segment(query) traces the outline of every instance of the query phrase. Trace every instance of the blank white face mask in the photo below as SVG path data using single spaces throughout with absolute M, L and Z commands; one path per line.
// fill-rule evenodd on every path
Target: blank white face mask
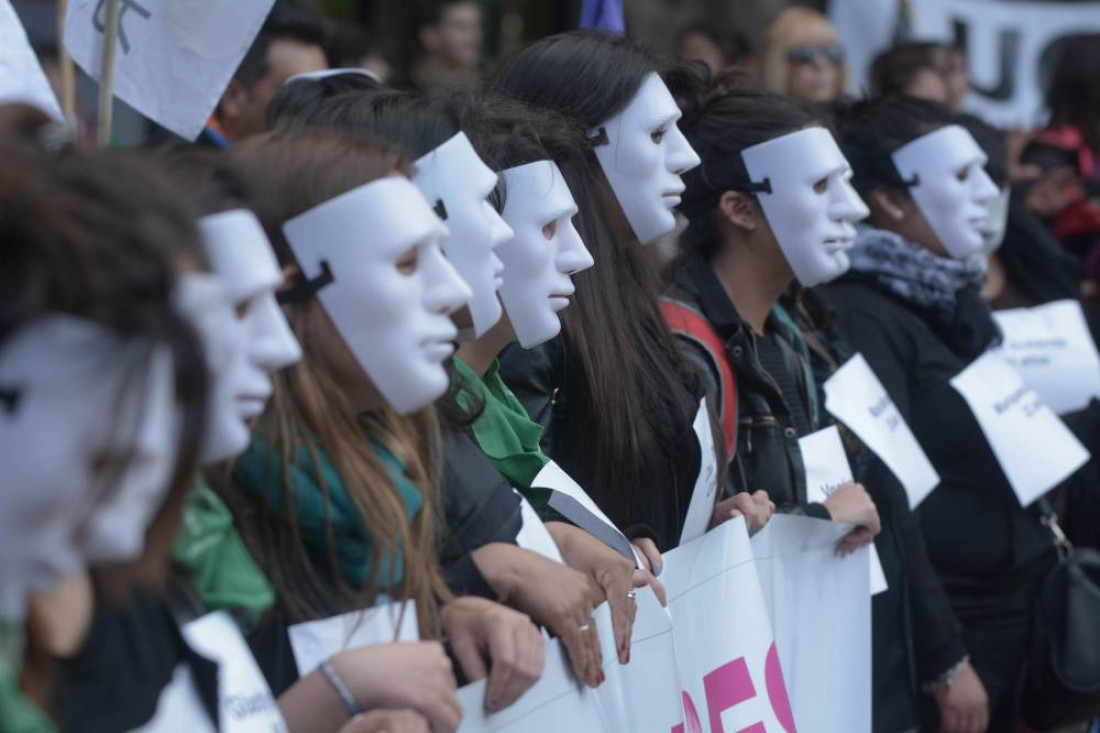
M 500 248 L 497 253 L 504 264 L 504 284 L 501 290 L 501 297 L 519 343 L 523 348 L 531 348 L 556 336 L 562 330 L 558 312 L 567 306 L 574 291 L 571 276 L 593 265 L 593 260 L 572 222 L 578 208 L 558 167 L 553 161 L 543 160 L 505 170 L 500 175 L 507 187 L 503 216 L 516 235 Z
M 595 144 L 594 152 L 627 219 L 639 241 L 647 245 L 674 230 L 676 224 L 673 212 L 685 188 L 681 175 L 698 165 L 701 161 L 675 123 L 683 115 L 659 74 L 651 73 L 625 109 L 590 132 Z
M 1007 221 L 1010 207 L 1011 191 L 1010 185 L 1006 184 L 1000 191 L 998 195 L 989 201 L 987 205 L 988 215 L 988 220 L 982 232 L 984 246 L 983 250 L 986 255 L 993 255 L 1003 244 L 1007 228 Z
M 176 308 L 194 327 L 202 342 L 210 381 L 207 405 L 207 421 L 199 460 L 205 465 L 227 460 L 242 452 L 250 443 L 250 432 L 247 420 L 261 413 L 272 391 L 271 383 L 265 371 L 250 360 L 248 352 L 249 340 L 245 325 L 237 316 L 225 286 L 217 276 L 207 273 L 189 273 L 180 278 L 175 296 Z
M 511 230 L 487 199 L 497 184 L 497 176 L 480 158 L 464 133 L 460 132 L 416 161 L 413 182 L 446 225 L 449 235 L 443 246 L 448 259 L 473 292 L 469 305 L 475 338 L 481 336 L 500 320 L 501 308 L 497 293 L 501 286 L 503 265 L 494 250 L 512 237 Z
M 453 352 L 457 331 L 449 315 L 470 302 L 471 291 L 443 254 L 442 245 L 448 231 L 418 191 L 405 177 L 388 177 L 367 184 L 332 199 L 284 223 L 283 231 L 305 277 L 310 280 L 324 309 L 361 367 L 388 403 L 400 413 L 409 413 L 427 406 L 446 392 L 449 382 L 443 363 Z
M 851 168 L 830 133 L 823 128 L 815 127 L 794 132 L 753 146 L 742 151 L 742 157 L 754 185 L 759 203 L 782 251 L 799 281 L 809 287 L 835 279 L 846 272 L 850 265 L 847 253 L 855 237 L 854 222 L 866 217 L 870 211 L 850 184 Z
M 998 195 L 998 190 L 984 169 L 986 156 L 968 131 L 957 125 L 949 125 L 917 138 L 895 151 L 892 156 L 897 171 L 909 187 L 909 192 L 945 250 L 953 259 L 966 260 L 984 249 L 982 231 L 988 227 L 988 204 Z
M 270 373 L 288 367 L 301 359 L 301 349 L 276 301 L 275 293 L 283 278 L 271 245 L 259 221 L 251 211 L 240 209 L 203 217 L 199 222 L 205 250 L 213 272 L 222 282 L 246 329 L 249 359 L 259 368 Z

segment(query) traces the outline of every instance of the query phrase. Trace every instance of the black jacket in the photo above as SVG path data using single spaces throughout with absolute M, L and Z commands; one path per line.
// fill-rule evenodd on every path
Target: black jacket
M 766 325 L 769 336 L 759 338 L 739 315 L 710 266 L 701 256 L 689 256 L 676 276 L 669 293 L 671 297 L 699 311 L 715 329 L 725 345 L 726 356 L 735 373 L 738 395 L 738 425 L 736 450 L 730 465 L 728 490 L 732 493 L 765 489 L 781 511 L 829 519 L 828 511 L 823 505 L 807 501 L 804 466 L 798 444 L 799 439 L 814 429 L 810 419 L 810 397 L 802 359 L 790 345 L 793 336 L 777 318 L 770 316 Z M 758 349 L 765 338 L 771 343 L 763 345 L 779 355 L 786 377 L 793 381 L 799 404 L 791 405 L 776 379 L 762 365 Z M 694 341 L 681 339 L 684 350 L 703 375 L 709 395 L 716 392 L 719 378 L 710 366 L 710 361 Z

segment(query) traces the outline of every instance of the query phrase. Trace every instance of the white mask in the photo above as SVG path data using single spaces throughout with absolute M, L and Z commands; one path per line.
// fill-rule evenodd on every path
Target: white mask
M 478 155 L 464 133 L 460 132 L 416 161 L 413 182 L 446 225 L 449 235 L 443 246 L 448 259 L 473 292 L 469 305 L 473 324 L 473 338 L 480 337 L 500 320 L 501 308 L 496 292 L 501 288 L 503 266 L 495 252 L 496 248 L 511 238 L 512 232 L 487 199 L 496 186 L 497 177 Z
M 987 204 L 998 195 L 998 190 L 983 168 L 986 156 L 968 131 L 957 125 L 949 125 L 917 138 L 896 150 L 891 157 L 902 180 L 908 183 L 910 193 L 946 252 L 954 259 L 966 260 L 983 250 L 982 230 L 987 226 L 988 213 Z
M 251 441 L 247 420 L 261 413 L 273 389 L 265 372 L 248 359 L 248 336 L 243 322 L 238 319 L 225 287 L 215 275 L 204 273 L 190 273 L 181 277 L 175 295 L 176 309 L 191 323 L 202 343 L 209 377 L 206 426 L 200 452 L 200 463 L 207 465 L 232 458 L 244 450 Z
M 592 266 L 594 262 L 572 222 L 578 208 L 558 167 L 553 161 L 543 160 L 505 170 L 500 175 L 507 185 L 503 218 L 516 233 L 510 241 L 499 248 L 498 254 L 504 265 L 504 284 L 501 290 L 501 297 L 520 345 L 525 348 L 531 348 L 556 336 L 562 328 L 557 313 L 567 306 L 574 291 L 571 276 Z
M 590 133 L 595 142 L 594 152 L 625 215 L 639 241 L 646 245 L 674 230 L 676 224 L 673 209 L 678 206 L 685 187 L 681 178 L 682 174 L 698 165 L 701 161 L 675 123 L 683 114 L 658 74 L 652 73 L 643 83 L 631 101 L 619 114 L 604 122 Z
M 741 154 L 751 179 L 758 188 L 756 195 L 767 220 L 796 277 L 806 288 L 830 281 L 845 273 L 850 266 L 848 254 L 855 236 L 853 223 L 868 216 L 869 210 L 849 182 L 852 172 L 849 164 L 830 133 L 823 128 L 816 127 L 797 131 L 747 148 Z
M 323 307 L 368 377 L 391 406 L 401 414 L 416 411 L 443 395 L 449 386 L 443 363 L 453 352 L 457 330 L 448 316 L 471 301 L 470 289 L 443 255 L 442 244 L 448 231 L 408 179 L 388 177 L 357 188 L 324 203 L 285 223 L 283 229 L 304 276 L 313 282 Z M 399 267 L 411 254 L 415 255 L 415 266 L 404 272 Z
M 274 372 L 298 362 L 301 357 L 301 350 L 275 297 L 275 293 L 283 278 L 271 245 L 260 223 L 252 212 L 245 210 L 233 210 L 204 217 L 198 221 L 212 271 L 223 283 L 235 308 L 245 310 L 240 317 L 248 333 L 249 357 L 255 365 L 267 372 Z
M 124 388 L 125 342 L 97 324 L 64 314 L 44 317 L 18 331 L 0 353 L 0 473 L 3 477 L 3 507 L 0 513 L 0 616 L 19 620 L 24 615 L 27 592 L 48 590 L 58 581 L 83 569 L 85 561 L 75 540 L 76 528 L 84 518 L 100 486 L 96 480 L 95 465 L 110 443 L 103 429 L 105 415 L 113 414 Z
M 1010 185 L 1006 184 L 1000 191 L 998 195 L 987 203 L 988 220 L 982 233 L 984 246 L 983 251 L 987 256 L 995 253 L 1003 244 L 1007 228 L 1007 222 L 1010 208 L 1011 190 Z
M 121 457 L 133 452 L 121 476 L 112 482 L 108 497 L 96 507 L 78 533 L 78 541 L 88 564 L 126 563 L 139 559 L 144 548 L 145 532 L 167 493 L 176 466 L 181 417 L 175 396 L 175 369 L 172 353 L 165 347 L 158 347 L 151 355 L 147 377 L 141 390 L 127 389 L 116 412 L 116 424 L 122 426 L 107 449 Z

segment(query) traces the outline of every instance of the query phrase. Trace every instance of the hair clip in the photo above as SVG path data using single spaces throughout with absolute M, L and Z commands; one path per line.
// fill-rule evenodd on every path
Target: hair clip
M 595 132 L 590 135 L 589 140 L 594 148 L 609 144 L 609 138 L 605 127 L 601 126 Z
M 17 388 L 0 388 L 0 406 L 9 414 L 14 414 L 17 409 L 23 393 Z
M 276 300 L 280 305 L 305 302 L 312 298 L 322 289 L 336 281 L 327 260 L 322 260 L 320 264 L 321 273 L 313 278 L 307 278 L 299 272 L 292 285 L 276 294 Z
M 445 205 L 442 199 L 437 199 L 433 208 L 433 210 L 440 219 L 444 221 L 448 220 L 448 213 Z

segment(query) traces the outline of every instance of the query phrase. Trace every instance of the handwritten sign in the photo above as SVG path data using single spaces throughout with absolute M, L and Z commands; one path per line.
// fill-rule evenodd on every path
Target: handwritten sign
M 825 407 L 837 419 L 846 425 L 895 475 L 906 491 L 911 509 L 915 508 L 940 482 L 940 478 L 891 398 L 862 355 L 857 354 L 836 371 L 823 385 L 826 398 Z
M 1000 352 L 1007 361 L 1015 366 L 1029 386 L 1033 388 L 1056 414 L 1061 415 L 1084 408 L 1093 398 L 1100 398 L 1100 355 L 1093 340 L 1081 305 L 1076 301 L 1064 300 L 1033 308 L 1007 310 L 993 313 L 1004 337 Z
M 372 645 L 399 642 L 414 642 L 420 640 L 415 602 L 407 601 L 403 610 L 400 603 L 379 604 L 373 608 L 344 614 L 326 619 L 293 625 L 287 630 L 300 677 L 304 677 L 317 669 L 326 659 L 342 651 Z
M 1026 384 L 1020 373 L 997 353 L 991 352 L 981 356 L 951 381 L 951 385 L 961 394 L 969 406 L 1022 506 L 1029 505 L 1069 476 L 1089 460 L 1090 454 L 1046 404 L 1040 395 Z
M 34 105 L 58 120 L 62 120 L 62 114 L 56 97 L 31 46 L 18 16 L 9 0 L 0 0 L 0 103 L 20 102 Z
M 136 729 L 131 733 L 175 733 L 181 730 L 193 731 L 195 733 L 214 733 L 218 730 L 216 722 L 212 720 L 203 703 L 190 668 L 182 663 L 175 670 L 172 679 L 161 692 L 153 718 L 144 725 Z
M 700 401 L 700 406 L 693 423 L 693 428 L 696 434 L 701 453 L 701 464 L 681 534 L 679 545 L 689 542 L 701 536 L 706 532 L 712 518 L 718 488 L 717 483 L 718 470 L 715 453 L 715 443 L 705 399 Z

